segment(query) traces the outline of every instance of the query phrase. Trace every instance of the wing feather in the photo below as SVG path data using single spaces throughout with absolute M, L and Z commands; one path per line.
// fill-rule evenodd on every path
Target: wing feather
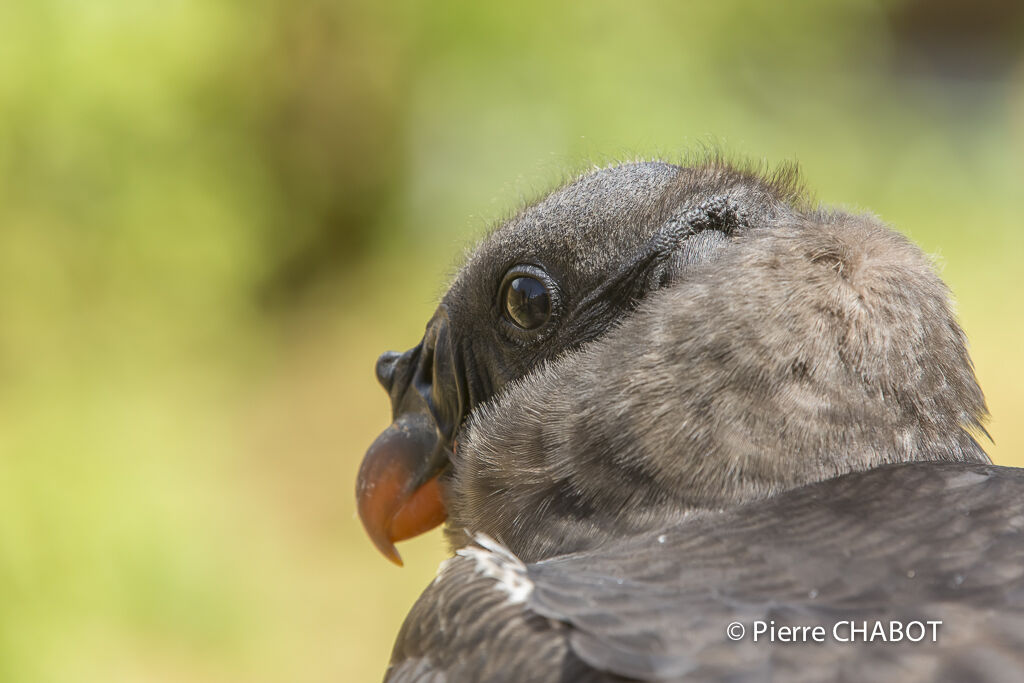
M 920 463 L 889 466 L 835 479 L 723 512 L 698 514 L 673 528 L 618 541 L 601 548 L 516 567 L 533 586 L 527 599 L 515 603 L 470 556 L 451 559 L 411 612 L 396 644 L 390 680 L 655 680 L 928 680 L 1013 680 L 1024 673 L 1024 472 L 990 465 Z M 833 627 L 844 622 L 941 621 L 937 643 L 834 642 Z M 754 621 L 793 626 L 825 626 L 828 642 L 782 644 L 750 639 Z M 747 636 L 738 643 L 729 640 L 724 629 L 735 620 L 746 626 Z M 512 566 L 518 561 L 494 554 Z

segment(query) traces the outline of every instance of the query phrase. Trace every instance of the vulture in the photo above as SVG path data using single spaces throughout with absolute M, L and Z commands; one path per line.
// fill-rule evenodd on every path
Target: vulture
M 401 564 L 394 544 L 443 523 L 453 553 L 413 607 L 394 643 L 387 681 L 1024 681 L 1024 470 L 994 466 L 981 446 L 987 409 L 947 289 L 920 248 L 873 216 L 822 207 L 809 200 L 793 168 L 765 171 L 712 159 L 684 166 L 654 160 L 600 168 L 573 180 L 496 227 L 467 257 L 416 346 L 405 353 L 386 352 L 377 360 L 376 375 L 392 400 L 393 422 L 368 449 L 356 482 L 358 511 L 371 540 L 386 557 Z

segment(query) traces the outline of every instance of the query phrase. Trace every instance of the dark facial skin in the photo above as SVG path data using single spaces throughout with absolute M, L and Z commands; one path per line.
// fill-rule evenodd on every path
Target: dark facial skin
M 377 376 L 391 398 L 394 422 L 369 448 L 357 479 L 358 510 L 372 540 L 390 560 L 401 563 L 393 542 L 421 533 L 444 520 L 445 512 L 443 481 L 467 418 L 509 385 L 549 361 L 601 337 L 627 316 L 650 293 L 667 286 L 697 266 L 712 261 L 731 239 L 753 226 L 789 212 L 797 197 L 791 178 L 765 179 L 712 164 L 690 170 L 658 162 L 615 167 L 588 175 L 523 211 L 487 238 L 459 274 L 427 327 L 422 343 L 402 354 L 387 352 L 377 362 Z

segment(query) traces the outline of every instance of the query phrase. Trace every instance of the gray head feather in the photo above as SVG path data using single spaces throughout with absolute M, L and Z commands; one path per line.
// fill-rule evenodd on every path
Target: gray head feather
M 451 543 L 464 545 L 466 531 L 488 533 L 526 561 L 589 547 L 610 537 L 669 525 L 686 515 L 726 507 L 846 473 L 901 461 L 989 461 L 970 433 L 980 431 L 987 411 L 945 286 L 919 248 L 872 217 L 809 209 L 789 173 L 771 180 L 715 163 L 688 169 L 657 163 L 603 169 L 574 182 L 507 222 L 480 245 L 445 298 L 454 326 L 472 327 L 493 320 L 495 277 L 516 262 L 541 262 L 563 282 L 563 320 L 543 341 L 505 354 L 488 342 L 490 398 L 473 407 L 445 481 Z M 588 318 L 582 314 L 588 294 L 607 286 L 628 287 L 641 275 L 646 279 L 626 300 Z M 661 265 L 621 275 L 654 241 L 674 233 L 680 242 Z M 477 328 L 477 357 L 486 334 Z M 699 224 L 709 214 L 714 230 Z

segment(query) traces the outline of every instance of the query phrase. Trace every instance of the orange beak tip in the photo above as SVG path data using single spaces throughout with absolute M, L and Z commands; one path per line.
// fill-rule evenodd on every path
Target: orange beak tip
M 378 440 L 367 454 L 357 479 L 356 493 L 358 514 L 372 542 L 387 559 L 398 566 L 403 566 L 403 561 L 394 544 L 426 532 L 442 523 L 447 518 L 438 474 L 417 487 L 414 471 L 409 463 L 418 457 L 418 452 L 410 449 L 400 433 L 389 431 Z
M 381 551 L 388 560 L 398 567 L 403 567 L 404 563 L 399 553 L 392 543 L 390 549 L 381 549 Z

